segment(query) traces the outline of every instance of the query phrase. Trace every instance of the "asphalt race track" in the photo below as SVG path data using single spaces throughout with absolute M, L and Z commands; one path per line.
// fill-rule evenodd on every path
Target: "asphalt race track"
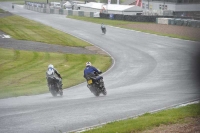
M 162 109 L 196 100 L 200 98 L 199 83 L 200 53 L 200 44 L 197 42 L 176 39 L 154 35 L 107 26 L 107 34 L 103 35 L 100 29 L 100 25 L 66 18 L 65 15 L 48 14 L 44 14 L 31 11 L 25 9 L 21 6 L 16 5 L 13 11 L 11 7 L 11 3 L 0 3 L 0 8 L 29 19 L 37 21 L 55 28 L 78 37 L 100 47 L 109 53 L 113 58 L 113 65 L 111 69 L 103 75 L 108 94 L 107 96 L 96 97 L 90 92 L 85 83 L 75 86 L 64 91 L 64 97 L 53 98 L 50 93 L 33 96 L 24 96 L 0 100 L 0 133 L 55 133 L 60 131 L 67 132 L 107 122 L 134 116 L 148 112 Z

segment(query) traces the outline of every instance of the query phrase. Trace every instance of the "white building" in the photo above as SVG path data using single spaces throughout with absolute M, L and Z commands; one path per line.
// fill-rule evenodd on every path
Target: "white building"
M 111 4 L 100 3 L 92 2 L 88 2 L 90 3 L 82 4 L 78 4 L 80 10 L 84 11 L 93 12 L 101 12 L 111 14 L 117 14 L 132 15 L 136 15 L 138 13 L 142 13 L 142 7 L 141 7 L 134 5 L 127 5 Z
M 200 0 L 142 0 L 142 8 L 144 12 L 147 11 L 158 12 L 162 12 L 168 10 L 173 11 L 174 15 L 181 16 L 198 16 L 199 13 L 200 15 Z

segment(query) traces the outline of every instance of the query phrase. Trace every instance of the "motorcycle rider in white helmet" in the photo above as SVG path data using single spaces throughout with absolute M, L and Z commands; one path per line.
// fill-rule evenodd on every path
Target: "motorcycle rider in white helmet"
M 48 64 L 48 68 L 46 72 L 46 78 L 48 79 L 48 77 L 53 77 L 51 78 L 55 77 L 58 81 L 60 85 L 60 86 L 62 90 L 62 84 L 63 86 L 62 82 L 62 78 L 60 74 L 54 67 L 51 63 L 49 66 Z M 48 80 L 47 80 L 48 86 L 48 88 L 50 84 Z

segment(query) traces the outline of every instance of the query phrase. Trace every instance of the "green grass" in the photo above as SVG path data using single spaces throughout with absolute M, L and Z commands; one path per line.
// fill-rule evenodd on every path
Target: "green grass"
M 63 80 L 63 88 L 69 87 L 86 81 L 83 77 L 83 71 L 85 67 L 85 62 L 90 61 L 97 67 L 103 71 L 106 71 L 110 67 L 111 63 L 111 58 L 107 56 L 101 55 L 94 55 L 74 54 L 52 53 L 45 52 L 23 51 L 0 48 L 0 98 L 15 97 L 15 96 L 39 94 L 48 92 L 46 81 L 45 74 L 47 67 L 50 63 L 54 65 L 57 70 L 61 73 Z
M 56 44 L 58 45 L 80 47 L 90 46 L 91 44 L 88 43 L 79 39 L 68 34 L 44 25 L 40 23 L 30 20 L 24 18 L 19 16 L 13 15 L 15 16 L 7 16 L 9 17 L 0 18 L 0 30 L 1 30 L 12 36 L 13 38 L 21 40 L 27 40 L 41 42 L 52 44 Z
M 126 26 L 129 24 L 144 24 L 146 25 L 151 24 L 153 23 L 145 22 L 135 22 L 127 21 L 117 20 L 113 20 L 107 19 L 86 17 L 74 16 L 66 16 L 69 18 L 85 21 L 90 22 L 97 23 L 99 24 L 104 23 L 105 25 L 109 25 L 117 27 L 129 29 L 143 32 L 153 34 L 164 36 L 166 36 L 174 38 L 178 38 L 187 40 L 200 41 L 200 39 L 198 38 L 192 38 L 187 36 L 183 36 L 175 34 L 167 34 L 159 32 L 155 32 L 154 30 L 145 30 L 138 28 L 140 27 L 136 28 L 131 28 Z
M 1 9 L 0 8 L 0 13 L 4 13 L 5 11 Z
M 83 132 L 85 133 L 129 133 L 138 132 L 151 129 L 155 127 L 157 127 L 164 124 L 165 125 L 173 124 L 178 123 L 183 123 L 185 122 L 184 119 L 190 117 L 200 117 L 200 104 L 193 104 L 184 107 L 172 109 L 161 111 L 157 113 L 152 113 L 154 114 L 147 113 L 134 119 L 133 118 L 125 120 L 113 122 L 107 124 L 102 126 L 102 127 Z

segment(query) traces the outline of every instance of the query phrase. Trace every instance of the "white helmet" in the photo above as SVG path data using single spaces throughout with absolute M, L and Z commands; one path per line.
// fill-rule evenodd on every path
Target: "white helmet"
M 91 66 L 92 65 L 91 62 L 86 62 L 86 66 Z
M 53 75 L 54 73 L 53 67 L 54 69 L 54 67 L 51 63 L 48 67 L 47 74 L 49 75 Z
M 51 63 L 49 66 L 48 64 L 48 68 L 54 68 L 54 67 Z

